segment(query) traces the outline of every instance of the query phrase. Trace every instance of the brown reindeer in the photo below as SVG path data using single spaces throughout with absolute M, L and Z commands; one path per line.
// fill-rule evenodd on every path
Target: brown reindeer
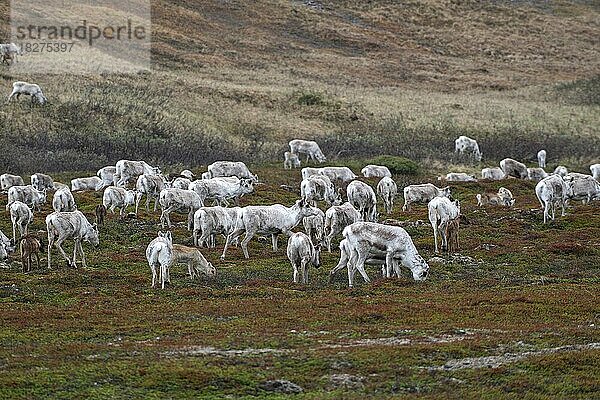
M 105 217 L 106 217 L 107 210 L 105 206 L 101 204 L 96 206 L 95 211 L 95 221 L 97 225 L 103 225 Z
M 31 233 L 23 236 L 19 239 L 22 267 L 23 272 L 30 272 L 32 265 L 33 257 L 35 254 L 37 266 L 39 270 L 40 263 L 40 259 L 39 255 L 42 247 L 41 242 L 37 235 Z
M 460 251 L 459 244 L 459 234 L 460 220 L 460 216 L 456 218 L 449 221 L 446 227 L 446 235 L 448 242 L 448 252 L 451 253 Z

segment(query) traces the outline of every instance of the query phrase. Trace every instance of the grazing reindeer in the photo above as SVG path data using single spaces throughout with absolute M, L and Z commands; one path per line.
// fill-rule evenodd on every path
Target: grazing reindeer
M 39 255 L 41 251 L 42 244 L 40 239 L 34 234 L 28 234 L 19 238 L 22 267 L 23 272 L 30 272 L 32 267 L 33 255 L 36 259 L 37 268 L 39 269 L 40 265 L 40 259 Z
M 95 211 L 95 221 L 97 225 L 103 225 L 106 215 L 107 211 L 106 207 L 102 204 L 100 204 L 96 206 Z
M 163 290 L 165 287 L 165 283 L 169 282 L 170 283 L 169 270 L 173 257 L 173 249 L 172 236 L 171 232 L 158 232 L 158 236 L 152 241 L 151 241 L 146 250 L 146 257 L 152 272 L 152 287 L 155 288 L 158 277 Z
M 209 262 L 205 258 L 198 249 L 178 244 L 172 244 L 172 258 L 171 265 L 180 264 L 186 264 L 188 267 L 188 272 L 191 279 L 198 278 L 201 273 L 209 277 L 213 277 L 216 273 L 215 267 Z M 167 268 L 167 280 L 168 282 L 169 272 Z
M 460 220 L 460 216 L 448 221 L 446 228 L 446 235 L 448 242 L 448 252 L 451 253 L 460 251 L 459 242 L 459 234 Z

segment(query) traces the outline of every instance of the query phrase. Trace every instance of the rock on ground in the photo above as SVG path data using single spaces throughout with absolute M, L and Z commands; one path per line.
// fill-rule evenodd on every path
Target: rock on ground
M 268 391 L 289 394 L 301 393 L 303 390 L 300 386 L 292 382 L 285 380 L 270 380 L 261 384 L 261 389 Z

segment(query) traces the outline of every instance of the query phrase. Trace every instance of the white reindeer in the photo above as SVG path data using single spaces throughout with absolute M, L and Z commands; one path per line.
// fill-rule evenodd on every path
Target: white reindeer
M 547 154 L 546 150 L 542 149 L 537 154 L 537 156 L 539 168 L 546 168 L 546 162 Z
M 116 181 L 115 177 L 116 171 L 116 166 L 107 166 L 102 168 L 97 171 L 97 176 L 101 179 L 101 183 L 97 185 L 95 190 L 99 191 L 103 189 L 108 186 L 116 186 Z
M 377 201 L 375 193 L 371 187 L 365 183 L 360 181 L 352 181 L 347 187 L 347 196 L 348 200 L 360 213 L 364 221 L 376 222 L 378 213 L 377 215 L 376 205 Z
M 291 235 L 288 240 L 287 249 L 287 255 L 293 269 L 293 282 L 298 284 L 299 269 L 302 275 L 302 283 L 308 284 L 308 267 L 311 263 L 316 268 L 320 268 L 320 261 L 319 257 L 320 253 L 320 246 L 315 246 L 307 235 L 301 232 L 298 232 Z
M 157 278 L 159 278 L 163 290 L 166 282 L 170 282 L 169 275 L 169 268 L 173 260 L 173 245 L 171 232 L 158 232 L 158 236 L 148 244 L 146 251 L 146 257 L 152 272 L 152 288 L 156 287 Z
M 428 184 L 412 185 L 406 186 L 403 190 L 405 202 L 402 209 L 404 211 L 410 210 L 410 205 L 414 203 L 428 203 L 437 196 L 451 197 L 451 191 L 449 187 L 439 188 L 429 182 Z
M 564 216 L 568 199 L 572 196 L 572 191 L 560 175 L 551 175 L 539 181 L 535 188 L 536 195 L 544 211 L 544 225 L 550 217 L 553 221 L 555 218 L 555 206 L 561 206 L 561 215 Z
M 136 216 L 138 214 L 139 204 L 143 195 L 146 195 L 146 211 L 149 212 L 149 205 L 152 198 L 154 198 L 154 212 L 158 211 L 157 210 L 160 192 L 166 188 L 166 184 L 162 175 L 148 174 L 143 174 L 138 177 L 136 184 L 135 207 Z
M 452 221 L 460 216 L 460 204 L 457 200 L 453 202 L 446 197 L 436 197 L 430 201 L 428 205 L 428 216 L 434 232 L 435 252 L 438 253 L 438 235 L 441 235 L 442 241 L 442 250 L 446 250 L 448 246 L 446 234 L 446 227 L 451 219 Z
M 306 164 L 310 158 L 311 159 L 320 163 L 325 162 L 326 158 L 322 152 L 319 146 L 315 141 L 311 141 L 299 139 L 294 139 L 289 142 L 290 152 L 297 155 L 306 154 Z
M 54 244 L 70 266 L 77 268 L 76 261 L 77 251 L 81 254 L 83 266 L 87 267 L 85 256 L 82 246 L 82 241 L 87 241 L 96 247 L 99 243 L 99 234 L 96 224 L 90 224 L 85 215 L 78 210 L 73 212 L 53 212 L 46 217 L 46 221 L 48 237 L 48 268 L 51 269 L 51 250 Z M 74 246 L 74 252 L 72 262 L 61 246 L 66 239 L 73 239 L 75 243 Z
M 344 228 L 355 222 L 362 221 L 361 214 L 354 207 L 351 203 L 347 202 L 338 206 L 333 206 L 326 210 L 325 215 L 324 229 L 325 241 L 329 252 L 331 252 L 331 245 L 333 237 L 341 234 Z
M 306 233 L 309 237 L 312 243 L 320 246 L 324 238 L 325 218 L 325 214 L 319 209 L 315 208 L 317 214 L 312 216 L 304 217 L 302 222 Z
M 292 152 L 288 151 L 284 152 L 284 169 L 287 169 L 298 168 L 301 166 L 301 162 L 297 154 L 292 153 Z
M 129 181 L 135 179 L 139 176 L 144 174 L 155 175 L 161 174 L 160 168 L 150 166 L 144 161 L 139 161 L 121 160 L 116 163 L 114 177 L 116 181 L 115 186 L 120 187 L 125 187 Z
M 103 206 L 113 214 L 116 207 L 120 208 L 119 216 L 122 218 L 124 217 L 127 207 L 135 204 L 136 195 L 135 191 L 131 190 L 126 190 L 125 188 L 113 186 L 109 186 L 104 190 L 103 197 Z
M 397 194 L 397 186 L 393 179 L 389 177 L 383 177 L 379 182 L 377 186 L 377 193 L 382 199 L 384 204 L 384 208 L 387 214 L 391 214 L 393 209 L 394 199 Z
M 71 192 L 67 187 L 63 187 L 55 192 L 53 198 L 52 204 L 55 211 L 75 211 L 76 207 L 75 201 L 73 196 Z
M 374 251 L 380 252 L 385 254 L 386 264 L 386 275 L 388 278 L 395 274 L 400 276 L 399 263 L 407 267 L 411 270 L 414 280 L 418 281 L 422 281 L 427 278 L 429 266 L 419 254 L 410 236 L 403 228 L 370 222 L 357 222 L 344 229 L 343 233 L 344 239 L 346 239 L 351 252 L 356 252 L 356 257 L 354 262 L 352 255 L 350 258 L 354 267 L 366 275 L 364 271 L 364 266 L 366 261 Z
M 248 259 L 249 255 L 247 246 L 249 242 L 255 234 L 271 234 L 273 250 L 277 252 L 277 239 L 279 234 L 291 235 L 291 230 L 298 225 L 304 217 L 318 214 L 316 210 L 303 200 L 299 200 L 291 207 L 286 207 L 280 204 L 268 206 L 250 206 L 242 208 L 239 213 L 236 223 L 236 228 L 228 237 L 222 253 L 221 259 L 224 259 L 228 248 L 231 243 L 245 232 L 245 236 L 241 243 L 245 258 Z
M 459 136 L 455 141 L 455 153 L 459 156 L 467 156 L 473 161 L 481 162 L 482 156 L 479 146 L 476 140 L 465 136 Z
M 28 226 L 32 223 L 33 219 L 33 213 L 31 209 L 24 203 L 20 201 L 16 201 L 6 206 L 10 214 L 12 225 L 13 243 L 17 243 L 16 232 L 17 227 L 21 237 L 28 233 Z
M 8 98 L 9 103 L 14 97 L 18 100 L 21 95 L 31 96 L 32 103 L 36 101 L 42 105 L 46 103 L 47 99 L 44 95 L 39 85 L 25 82 L 21 81 L 13 82 L 13 89 L 11 93 Z
M 20 201 L 26 204 L 33 209 L 40 211 L 41 209 L 41 205 L 46 203 L 46 190 L 40 191 L 36 190 L 33 186 L 29 185 L 25 186 L 13 186 L 9 188 L 8 193 L 8 205 L 15 201 Z
M 166 188 L 160 192 L 159 201 L 162 211 L 160 219 L 161 223 L 171 229 L 170 212 L 187 212 L 188 214 L 187 226 L 189 231 L 193 229 L 193 217 L 195 212 L 205 204 L 197 193 L 191 190 L 187 190 L 171 188 Z
M 241 209 L 240 207 L 227 208 L 219 206 L 213 207 L 202 207 L 194 213 L 194 224 L 193 237 L 195 246 L 200 246 L 215 247 L 215 235 L 222 234 L 226 236 L 230 234 L 235 228 L 238 214 Z

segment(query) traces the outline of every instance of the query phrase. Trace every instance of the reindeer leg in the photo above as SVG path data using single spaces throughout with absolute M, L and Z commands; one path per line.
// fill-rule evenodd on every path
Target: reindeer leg
M 293 269 L 293 281 L 294 283 L 298 283 L 298 276 L 299 272 L 297 267 L 294 262 L 290 261 L 291 265 Z
M 77 240 L 74 240 L 73 258 L 73 263 L 74 268 L 77 268 L 76 262 L 77 248 Z
M 140 200 L 141 202 L 141 197 L 142 197 L 141 193 L 137 192 L 135 196 L 135 211 L 136 215 L 138 214 L 139 206 Z
M 25 254 L 23 244 L 21 244 L 21 255 L 22 271 L 23 273 L 27 272 L 27 257 Z
M 27 272 L 31 272 L 32 268 L 33 260 L 33 254 L 31 251 L 28 256 L 27 268 Z
M 77 247 L 79 251 L 82 258 L 82 263 L 84 268 L 87 268 L 87 265 L 85 255 L 82 247 L 82 243 L 80 239 L 79 241 L 75 242 L 77 243 Z
M 244 253 L 245 258 L 248 259 L 249 259 L 248 246 L 248 244 L 253 236 L 254 236 L 255 232 L 249 231 L 247 230 L 244 238 L 241 243 L 241 246 Z
M 172 227 L 169 215 L 174 209 L 173 205 L 163 210 L 161 217 L 161 221 L 163 222 L 163 228 L 164 226 L 165 220 L 167 223 L 167 227 L 170 228 Z
M 192 279 L 193 281 L 194 277 L 195 273 L 194 274 L 193 262 L 191 261 L 189 262 L 188 263 L 188 272 L 191 280 Z
M 196 229 L 194 229 L 192 233 L 193 233 L 193 242 L 194 246 L 198 247 L 198 230 Z
M 226 252 L 230 244 L 241 235 L 244 231 L 244 229 L 237 229 L 230 233 L 227 237 L 224 247 L 223 252 L 221 256 L 221 260 L 225 259 Z
M 48 269 L 51 269 L 51 249 L 54 244 L 54 239 L 53 237 L 51 238 L 49 233 L 48 237 L 47 256 L 47 265 Z
M 305 284 L 306 265 L 306 261 L 304 257 L 302 257 L 300 261 L 300 266 L 299 271 L 301 275 L 301 280 L 302 284 Z
M 55 245 L 65 260 L 67 261 L 69 267 L 70 265 L 71 267 L 71 261 L 70 259 L 62 247 L 63 246 L 61 246 L 65 239 L 61 239 L 60 236 L 56 241 Z M 50 258 L 48 261 L 49 261 L 50 264 Z
M 155 288 L 156 284 L 157 274 L 157 269 L 155 264 L 153 264 L 151 265 L 152 277 L 152 282 L 151 287 L 154 288 Z
M 195 211 L 194 208 L 190 207 L 190 211 L 188 215 L 187 227 L 188 231 L 194 230 L 193 229 L 193 224 L 194 226 L 193 219 Z
M 368 255 L 368 249 L 363 245 L 359 249 L 357 258 L 356 256 L 356 261 L 354 271 L 355 271 L 358 270 L 361 275 L 366 283 L 370 283 L 371 281 L 366 272 L 364 268 L 364 265 Z
M 440 233 L 442 241 L 442 246 L 441 244 L 442 250 L 443 251 L 448 252 L 448 247 L 446 231 L 448 222 L 443 222 L 445 223 L 440 224 Z

